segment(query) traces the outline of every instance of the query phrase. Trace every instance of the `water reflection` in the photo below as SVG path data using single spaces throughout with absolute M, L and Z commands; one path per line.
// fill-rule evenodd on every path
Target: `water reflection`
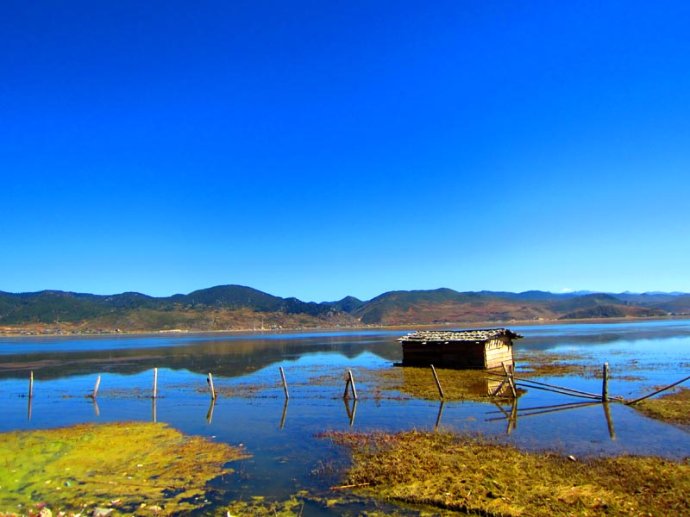
M 445 403 L 442 399 L 439 405 L 438 411 L 434 428 L 435 432 L 439 427 L 441 425 L 441 421 L 445 404 Z
M 188 434 L 208 436 L 229 444 L 245 444 L 253 459 L 242 465 L 242 484 L 234 484 L 230 478 L 220 478 L 212 483 L 219 508 L 232 497 L 262 496 L 289 497 L 299 489 L 321 483 L 311 472 L 337 455 L 329 441 L 316 438 L 324 430 L 367 430 L 446 429 L 496 436 L 523 449 L 557 449 L 573 455 L 620 454 L 656 454 L 676 458 L 690 455 L 690 441 L 686 430 L 649 419 L 623 404 L 573 401 L 568 397 L 579 390 L 601 399 L 602 379 L 573 376 L 535 378 L 519 400 L 494 404 L 484 395 L 510 389 L 502 380 L 484 378 L 472 385 L 477 397 L 460 401 L 425 400 L 413 395 L 415 382 L 434 384 L 430 371 L 416 381 L 411 371 L 396 370 L 394 394 L 378 392 L 373 380 L 359 369 L 387 369 L 402 356 L 396 337 L 401 333 L 351 333 L 302 336 L 226 336 L 60 340 L 43 340 L 25 345 L 0 343 L 0 397 L 4 402 L 0 430 L 48 428 L 98 420 L 104 422 L 137 420 L 162 421 Z M 605 360 L 615 359 L 612 393 L 646 393 L 688 373 L 675 374 L 690 362 L 690 322 L 650 322 L 609 325 L 559 325 L 519 328 L 526 351 L 571 346 L 578 353 L 586 349 L 597 369 Z M 95 374 L 104 373 L 100 410 L 94 396 L 92 404 L 84 404 L 84 394 L 92 389 Z M 212 371 L 222 403 L 210 400 L 205 380 Z M 37 371 L 36 397 L 27 397 L 27 378 L 32 370 Z M 539 390 L 536 383 L 573 386 L 560 393 Z M 634 359 L 636 380 L 619 376 Z M 358 383 L 358 400 L 347 370 Z M 326 491 L 334 480 L 325 480 L 323 486 Z M 445 388 L 450 389 L 450 382 L 442 376 Z M 663 368 L 657 367 L 663 354 Z
M 286 397 L 283 405 L 281 417 L 279 427 L 280 430 L 284 429 L 286 420 L 288 407 L 289 400 L 290 399 Z
M 53 379 L 86 374 L 96 371 L 123 374 L 135 374 L 157 367 L 201 373 L 213 372 L 215 376 L 232 377 L 244 375 L 285 360 L 294 360 L 305 355 L 328 352 L 338 353 L 348 358 L 353 358 L 365 352 L 371 352 L 392 362 L 401 360 L 401 348 L 395 338 L 403 332 L 383 332 L 375 334 L 368 332 L 363 334 L 310 334 L 303 338 L 289 338 L 281 336 L 269 336 L 259 337 L 217 336 L 210 338 L 167 337 L 161 338 L 91 339 L 94 350 L 87 350 L 89 340 L 54 338 L 49 347 L 46 338 L 37 341 L 28 339 L 18 345 L 16 340 L 0 339 L 0 379 L 22 378 L 30 369 L 39 373 L 42 379 Z M 128 347 L 122 347 L 123 340 L 127 343 Z
M 348 418 L 350 428 L 354 426 L 355 419 L 358 401 L 358 398 L 353 398 L 351 402 L 348 397 L 344 397 L 343 400 Z
M 216 402 L 216 398 L 212 398 L 208 410 L 206 414 L 206 421 L 208 425 L 212 424 L 213 420 L 213 415 L 215 407 Z

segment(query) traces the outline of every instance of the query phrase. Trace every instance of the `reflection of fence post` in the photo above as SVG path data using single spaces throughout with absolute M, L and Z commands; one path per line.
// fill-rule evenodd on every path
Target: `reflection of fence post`
M 511 432 L 515 429 L 517 425 L 518 411 L 518 399 L 515 397 L 512 403 L 507 432 L 507 434 L 511 434 Z
M 352 408 L 350 408 L 349 401 L 346 399 L 342 399 L 345 406 L 347 415 L 349 420 L 350 427 L 353 427 L 355 419 L 357 405 L 358 403 L 357 399 L 354 399 L 352 403 Z
M 215 402 L 216 397 L 216 393 L 214 388 L 213 379 L 212 373 L 208 373 L 207 382 L 209 386 L 210 391 L 212 400 L 214 400 Z
M 211 401 L 206 417 L 206 420 L 208 424 L 212 424 L 214 408 L 215 408 L 215 396 Z
M 434 431 L 437 431 L 438 427 L 440 426 L 444 408 L 444 404 L 445 404 L 444 400 L 441 400 L 437 414 L 436 423 L 435 421 Z
M 504 362 L 501 362 L 502 366 L 507 379 L 510 386 L 513 397 L 513 398 L 517 398 L 517 392 L 513 376 L 510 374 Z
M 33 397 L 34 376 L 34 375 L 33 371 L 30 371 L 29 387 L 29 391 L 28 395 L 30 399 Z
M 288 388 L 284 371 L 283 367 L 279 367 L 280 372 L 284 391 L 285 397 L 287 399 L 289 399 L 289 395 Z
M 605 416 L 609 433 L 611 440 L 616 440 L 616 436 L 614 427 L 610 412 L 610 409 L 608 401 L 604 401 L 603 406 Z
M 606 361 L 603 366 L 603 370 L 602 393 L 602 402 L 608 402 L 609 398 L 608 397 L 608 391 L 609 369 L 609 365 Z
M 282 430 L 284 428 L 285 424 L 288 406 L 289 401 L 287 397 L 284 402 L 279 428 Z
M 158 373 L 158 369 L 156 366 L 153 371 L 154 378 L 153 379 L 153 391 L 152 398 L 155 399 L 157 398 L 157 389 Z
M 436 371 L 432 363 L 431 368 L 433 375 L 441 400 L 442 400 L 446 397 L 444 397 L 444 393 Z

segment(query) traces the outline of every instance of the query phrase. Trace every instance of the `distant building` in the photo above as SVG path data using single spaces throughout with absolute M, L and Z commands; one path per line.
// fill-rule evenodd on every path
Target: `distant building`
M 514 365 L 513 352 L 513 340 L 523 336 L 504 328 L 495 329 L 486 329 L 451 331 L 418 331 L 399 338 L 403 351 L 403 366 L 427 366 L 431 364 L 439 367 L 463 369 L 487 369 L 500 368 L 503 362 L 506 366 Z

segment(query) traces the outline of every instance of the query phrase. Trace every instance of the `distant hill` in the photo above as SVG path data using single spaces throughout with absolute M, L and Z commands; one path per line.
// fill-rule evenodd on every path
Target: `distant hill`
M 293 297 L 282 298 L 242 285 L 223 285 L 167 297 L 153 297 L 134 292 L 106 296 L 50 290 L 31 293 L 16 293 L 0 292 L 0 325 L 6 333 L 19 329 L 42 331 L 93 332 L 169 330 L 173 329 L 210 330 L 375 325 L 452 324 L 501 321 L 535 321 L 566 319 L 657 317 L 690 314 L 690 293 L 602 293 L 582 292 L 558 294 L 542 291 L 528 291 L 520 293 L 483 291 L 477 292 L 460 292 L 446 288 L 430 290 L 390 291 L 365 302 L 350 296 L 334 302 L 305 302 Z

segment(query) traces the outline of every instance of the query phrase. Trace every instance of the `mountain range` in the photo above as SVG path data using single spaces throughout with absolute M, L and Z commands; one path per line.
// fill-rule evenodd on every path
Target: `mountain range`
M 331 302 L 305 302 L 293 297 L 282 298 L 249 287 L 237 285 L 224 285 L 166 297 L 154 297 L 134 292 L 111 295 L 99 295 L 50 290 L 28 293 L 0 292 L 0 331 L 57 331 L 86 332 L 175 330 L 224 330 L 228 329 L 377 326 L 523 321 L 546 321 L 570 319 L 664 317 L 690 314 L 690 293 L 601 293 L 585 291 L 558 294 L 544 291 L 528 291 L 519 293 L 486 291 L 460 292 L 446 288 L 430 290 L 390 291 L 366 301 L 350 296 Z

